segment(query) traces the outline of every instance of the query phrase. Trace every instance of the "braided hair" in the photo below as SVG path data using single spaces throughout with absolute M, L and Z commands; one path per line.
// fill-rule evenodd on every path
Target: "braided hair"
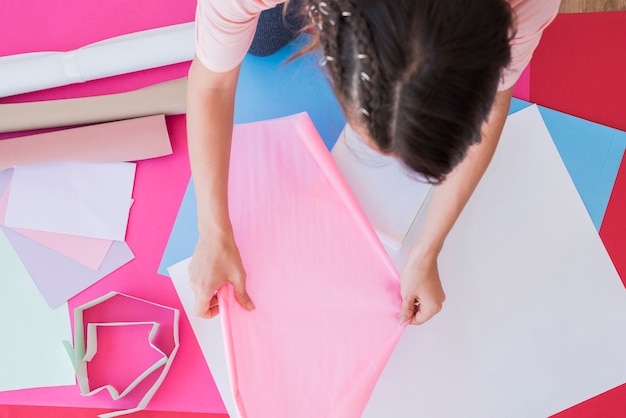
M 464 157 L 469 146 L 480 141 L 480 129 L 490 112 L 502 71 L 509 63 L 513 20 L 511 8 L 506 0 L 309 0 L 306 8 L 312 24 L 317 30 L 316 38 L 303 53 L 322 45 L 323 52 L 321 62 L 325 67 L 336 95 L 349 120 L 365 128 L 381 152 L 396 155 L 408 168 L 422 175 L 431 183 L 440 183 Z

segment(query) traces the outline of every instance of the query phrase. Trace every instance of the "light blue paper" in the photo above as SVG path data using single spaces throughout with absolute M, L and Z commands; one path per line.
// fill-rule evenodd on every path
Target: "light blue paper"
M 289 58 L 309 42 L 312 36 L 305 34 L 270 57 L 261 58 L 248 55 L 243 62 L 239 79 L 235 107 L 235 123 L 248 123 L 291 115 L 302 112 L 307 112 L 316 127 L 328 149 L 332 148 L 345 124 L 345 120 L 332 90 L 318 64 L 316 54 L 309 54 L 289 63 L 285 63 Z
M 539 111 L 546 125 L 564 163 L 591 218 L 597 231 L 600 229 L 626 145 L 626 132 L 621 131 L 550 109 L 539 106 Z M 514 98 L 511 104 L 510 114 L 527 107 L 531 104 Z
M 546 124 L 554 142 L 596 228 L 599 231 L 626 146 L 626 132 L 621 131 L 591 122 L 543 107 L 538 108 Z
M 159 266 L 158 273 L 165 276 L 169 276 L 167 268 L 192 255 L 199 236 L 197 225 L 197 221 L 196 198 L 193 183 L 193 179 L 189 183 L 184 196 L 162 259 Z
M 530 103 L 516 98 L 512 98 L 512 99 L 510 104 L 509 115 L 514 113 L 527 107 L 531 106 L 531 103 Z

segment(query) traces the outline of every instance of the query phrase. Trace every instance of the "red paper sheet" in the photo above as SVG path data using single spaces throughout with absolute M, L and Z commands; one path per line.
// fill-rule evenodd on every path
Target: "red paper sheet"
M 626 36 L 626 11 L 605 13 L 560 14 L 545 31 L 541 42 L 536 50 L 533 58 L 530 88 L 530 98 L 532 102 L 605 125 L 626 131 L 626 82 L 624 76 L 626 69 L 626 55 L 624 47 Z
M 623 158 L 622 160 L 607 208 L 600 231 L 600 235 L 607 250 L 625 286 L 626 286 L 626 245 L 624 245 L 626 238 L 626 162 Z M 626 389 L 624 399 L 626 399 Z

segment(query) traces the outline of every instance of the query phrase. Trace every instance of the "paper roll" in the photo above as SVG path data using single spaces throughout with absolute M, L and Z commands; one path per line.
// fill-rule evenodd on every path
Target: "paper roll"
M 80 98 L 8 104 L 0 104 L 0 132 L 11 132 L 36 129 L 89 124 L 135 118 L 160 114 L 171 115 L 184 114 L 186 110 L 186 92 L 187 78 L 180 78 L 129 92 L 107 95 Z
M 68 52 L 40 52 L 14 55 L 0 58 L 0 97 L 8 96 L 113 76 L 153 68 L 193 60 L 195 46 L 194 22 L 186 23 L 138 32 L 108 39 Z

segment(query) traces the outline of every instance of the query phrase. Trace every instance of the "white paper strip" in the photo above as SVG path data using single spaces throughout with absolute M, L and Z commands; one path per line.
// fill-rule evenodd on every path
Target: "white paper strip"
M 185 259 L 167 269 L 185 312 L 189 320 L 197 340 L 228 413 L 233 418 L 238 416 L 237 408 L 232 391 L 228 370 L 226 353 L 220 318 L 216 318 L 209 320 L 201 318 L 195 315 L 194 311 L 195 297 L 189 285 L 189 276 L 188 271 L 190 259 Z
M 443 311 L 426 324 L 407 329 L 382 375 L 364 414 L 366 418 L 387 416 L 396 418 L 431 417 L 445 418 L 472 417 L 544 418 L 626 382 L 626 292 L 565 168 L 536 107 L 531 107 L 509 117 L 498 149 L 491 165 L 448 238 L 438 261 L 447 299 Z
M 368 147 L 350 126 L 346 125 L 332 151 L 332 156 L 355 196 L 382 242 L 387 246 L 394 249 L 398 249 L 402 246 L 409 231 L 431 190 L 432 186 L 416 175 L 412 175 L 393 157 L 381 155 Z
M 192 60 L 194 55 L 194 22 L 153 29 L 116 37 L 86 46 L 73 51 L 63 52 L 41 52 L 15 55 L 0 58 L 0 97 L 8 96 L 128 73 Z

